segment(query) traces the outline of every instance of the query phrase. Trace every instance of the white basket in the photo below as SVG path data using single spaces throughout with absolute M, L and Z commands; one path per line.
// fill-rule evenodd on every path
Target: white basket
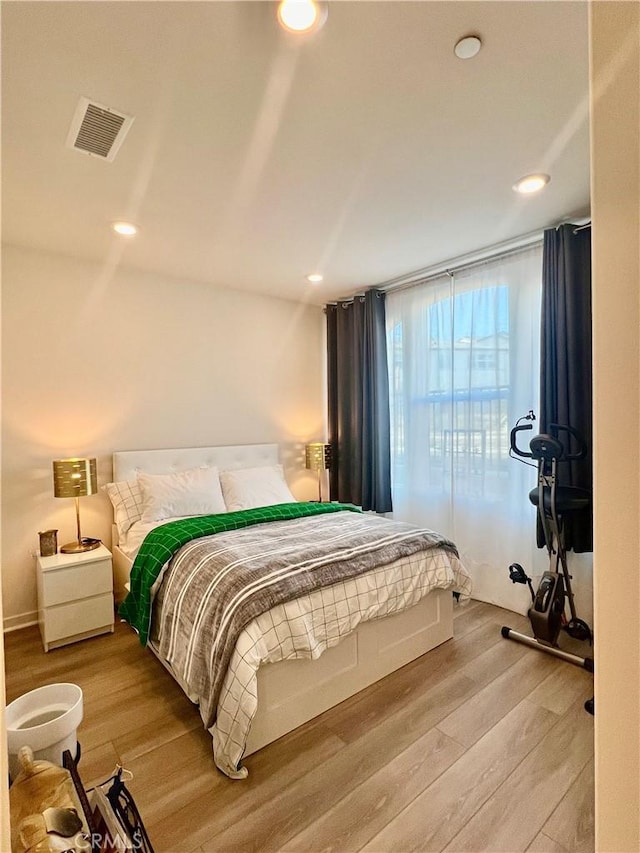
M 68 749 L 75 758 L 77 741 L 77 728 L 83 718 L 83 695 L 80 687 L 69 682 L 42 686 L 19 697 L 7 706 L 5 714 L 6 720 L 10 775 L 14 780 L 20 769 L 17 758 L 21 746 L 30 746 L 36 759 L 46 760 L 58 765 L 62 765 L 62 753 Z

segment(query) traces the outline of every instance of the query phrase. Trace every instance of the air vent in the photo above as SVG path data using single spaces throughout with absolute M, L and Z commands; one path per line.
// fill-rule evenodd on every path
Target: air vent
M 106 106 L 81 96 L 74 115 L 66 142 L 67 146 L 84 153 L 112 162 L 133 122 L 134 117 L 116 111 Z

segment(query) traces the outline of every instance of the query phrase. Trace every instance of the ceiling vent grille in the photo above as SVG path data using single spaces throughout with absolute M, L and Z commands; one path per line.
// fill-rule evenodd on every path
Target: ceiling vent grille
M 133 122 L 134 117 L 116 111 L 104 105 L 91 101 L 85 97 L 81 97 L 77 106 L 66 141 L 67 146 L 83 153 L 112 162 Z

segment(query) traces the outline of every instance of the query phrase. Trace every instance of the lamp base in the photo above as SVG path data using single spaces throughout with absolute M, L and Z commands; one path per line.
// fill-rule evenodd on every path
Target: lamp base
M 96 549 L 101 545 L 101 541 L 102 540 L 84 537 L 77 541 L 63 545 L 60 549 L 60 552 L 66 554 L 71 554 L 82 553 Z

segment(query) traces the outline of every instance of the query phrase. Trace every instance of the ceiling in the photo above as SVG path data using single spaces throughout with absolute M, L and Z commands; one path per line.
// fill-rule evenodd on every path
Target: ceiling
M 4 241 L 207 283 L 320 304 L 589 211 L 588 51 L 586 2 L 372 2 L 332 0 L 324 29 L 313 36 L 297 37 L 278 28 L 274 4 L 267 2 L 4 2 L 2 8 L 2 227 Z M 80 95 L 136 117 L 115 161 L 109 163 L 65 147 L 66 138 Z M 511 188 L 517 178 L 538 170 L 552 175 L 550 185 L 538 196 L 518 196 Z M 461 62 L 453 53 L 454 42 L 470 32 L 481 36 L 484 48 L 476 58 Z M 132 220 L 140 229 L 135 238 L 116 237 L 109 226 L 116 219 Z M 318 270 L 325 275 L 323 284 L 310 285 L 304 276 Z

